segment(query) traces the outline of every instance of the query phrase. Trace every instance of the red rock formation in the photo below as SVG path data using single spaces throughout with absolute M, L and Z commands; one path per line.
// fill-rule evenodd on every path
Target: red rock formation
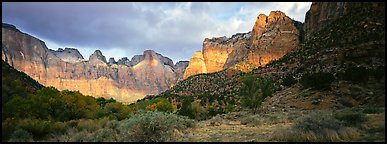
M 251 63 L 256 66 L 260 66 L 265 65 L 271 61 L 278 59 L 284 55 L 290 50 L 296 47 L 300 42 L 300 33 L 299 28 L 300 30 L 302 24 L 291 19 L 282 12 L 280 11 L 272 11 L 267 18 L 267 23 L 262 28 L 263 23 L 262 23 L 264 16 L 259 17 L 253 29 L 253 37 L 252 35 L 250 50 L 247 57 L 247 61 Z
M 57 51 L 49 50 L 46 46 L 43 41 L 21 32 L 11 25 L 3 24 L 2 31 L 2 59 L 16 69 L 25 73 L 45 86 L 53 86 L 61 90 L 67 89 L 70 90 L 77 90 L 86 95 L 91 95 L 97 97 L 115 98 L 117 101 L 126 102 L 132 102 L 144 97 L 146 95 L 154 95 L 168 89 L 177 82 L 178 76 L 174 67 L 172 60 L 150 50 L 144 51 L 143 55 L 134 56 L 131 61 L 126 58 L 120 59 L 117 64 L 112 58 L 109 65 L 107 64 L 105 56 L 103 56 L 101 51 L 97 50 L 90 56 L 88 61 L 84 60 L 80 53 L 75 49 L 60 49 Z M 185 66 L 181 66 L 178 71 L 184 71 Z
M 233 47 L 231 42 L 225 37 L 220 37 L 222 38 L 205 39 L 203 43 L 203 56 L 206 67 L 208 73 L 216 72 L 223 69 L 224 64 L 225 64 L 229 54 L 234 50 L 234 47 Z
M 337 2 L 333 3 L 325 2 L 313 2 L 310 8 L 307 12 L 305 16 L 305 25 L 304 23 L 305 39 L 308 40 L 311 36 L 312 34 L 331 23 L 334 20 L 338 18 L 347 12 L 348 3 L 346 2 Z
M 215 72 L 231 67 L 236 64 L 247 64 L 255 66 L 262 66 L 273 60 L 278 59 L 297 46 L 302 41 L 302 23 L 292 20 L 282 12 L 278 11 L 272 11 L 268 16 L 261 14 L 258 16 L 251 32 L 245 33 L 239 33 L 234 35 L 230 38 L 223 37 L 210 39 L 206 38 L 203 44 L 203 52 L 205 65 L 208 73 Z M 190 73 L 186 75 L 193 75 L 196 73 L 192 71 L 185 71 Z M 193 67 L 190 62 L 189 68 L 192 69 L 202 69 Z M 237 65 L 240 67 L 247 67 L 245 66 Z M 202 65 L 196 65 L 202 68 Z M 196 71 L 202 73 L 204 71 Z
M 207 71 L 203 56 L 203 55 L 201 51 L 196 51 L 193 56 L 193 57 L 190 58 L 190 60 L 189 64 L 184 73 L 183 79 L 185 79 L 189 77 L 190 76 L 197 74 L 203 73 L 207 73 Z

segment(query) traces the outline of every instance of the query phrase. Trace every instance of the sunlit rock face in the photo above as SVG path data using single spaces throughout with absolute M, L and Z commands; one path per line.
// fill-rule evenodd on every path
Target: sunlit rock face
M 233 66 L 237 64 L 247 64 L 253 66 L 263 66 L 273 60 L 279 59 L 289 51 L 299 45 L 303 38 L 303 24 L 291 19 L 284 13 L 280 11 L 272 11 L 268 16 L 261 14 L 258 15 L 255 23 L 251 31 L 246 33 L 237 33 L 230 38 L 224 37 L 213 38 L 211 39 L 206 38 L 203 43 L 203 61 L 204 61 L 207 73 L 216 72 Z M 187 75 L 194 75 L 200 73 L 205 73 L 204 70 L 200 71 L 202 64 L 198 65 L 196 59 L 193 66 L 190 61 L 189 69 L 196 69 L 196 71 L 186 70 Z M 193 67 L 198 66 L 198 69 Z M 184 78 L 188 78 L 185 75 Z
M 73 48 L 69 48 L 61 49 L 63 48 L 58 48 L 58 50 L 50 50 L 50 52 L 51 52 L 56 56 L 62 60 L 66 62 L 72 63 L 76 63 L 79 62 L 84 61 L 84 59 L 83 57 L 77 49 Z
M 117 101 L 129 103 L 142 98 L 146 95 L 154 95 L 168 89 L 177 82 L 178 79 L 182 79 L 186 66 L 189 62 L 178 62 L 176 70 L 172 60 L 157 53 L 151 50 L 144 51 L 143 55 L 137 55 L 133 57 L 131 62 L 127 57 L 119 59 L 117 63 L 113 57 L 107 62 L 105 57 L 100 50 L 96 50 L 89 58 L 89 60 L 85 60 L 78 50 L 73 48 L 69 48 L 54 50 L 49 50 L 46 46 L 43 41 L 29 35 L 21 32 L 11 25 L 3 24 L 2 31 L 2 59 L 18 70 L 24 72 L 40 83 L 46 86 L 53 86 L 61 90 L 67 89 L 70 90 L 77 90 L 86 95 L 90 95 L 96 97 L 115 98 Z
M 272 11 L 266 18 L 267 23 L 264 26 L 265 16 L 263 15 L 258 16 L 257 21 L 254 26 L 252 31 L 253 31 L 251 42 L 250 50 L 247 57 L 247 61 L 251 63 L 256 66 L 262 66 L 268 63 L 273 60 L 279 59 L 289 51 L 294 48 L 298 46 L 302 39 L 302 23 L 293 20 L 280 11 Z
M 193 56 L 193 57 L 190 58 L 190 60 L 189 64 L 184 73 L 184 75 L 183 79 L 185 79 L 189 77 L 190 76 L 197 74 L 203 73 L 207 73 L 207 69 L 204 60 L 203 55 L 201 51 L 196 51 Z

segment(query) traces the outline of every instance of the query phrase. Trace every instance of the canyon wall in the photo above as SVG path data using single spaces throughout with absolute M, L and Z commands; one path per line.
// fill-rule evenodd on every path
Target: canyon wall
M 273 60 L 279 59 L 289 51 L 299 45 L 303 39 L 303 23 L 291 19 L 282 12 L 280 11 L 273 11 L 267 16 L 263 14 L 258 15 L 255 23 L 251 31 L 246 33 L 238 33 L 229 38 L 225 37 L 212 38 L 210 39 L 206 38 L 203 43 L 202 53 L 204 64 L 206 68 L 206 72 L 202 70 L 203 65 L 198 63 L 197 53 L 192 57 L 194 61 L 190 61 L 189 68 L 184 75 L 184 78 L 193 75 L 201 73 L 210 73 L 219 71 L 240 63 L 247 64 L 258 67 L 259 66 L 263 66 Z
M 112 57 L 108 62 L 100 50 L 96 50 L 86 61 L 76 48 L 69 48 L 54 50 L 48 49 L 43 41 L 20 31 L 13 26 L 8 24 L 2 24 L 2 59 L 16 69 L 24 72 L 34 79 L 45 86 L 53 86 L 61 90 L 67 89 L 70 90 L 77 90 L 86 95 L 98 97 L 113 98 L 120 102 L 129 103 L 142 98 L 147 95 L 153 95 L 169 89 L 172 86 L 180 79 L 181 81 L 185 69 L 188 65 L 187 61 L 178 62 L 174 66 L 172 60 L 157 53 L 151 50 L 144 51 L 143 55 L 136 55 L 130 60 L 126 57 L 120 59 L 116 62 Z

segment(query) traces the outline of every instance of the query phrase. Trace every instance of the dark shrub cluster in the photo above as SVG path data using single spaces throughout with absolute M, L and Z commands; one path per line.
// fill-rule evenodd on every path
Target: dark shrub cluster
M 319 72 L 317 73 L 308 73 L 303 75 L 300 81 L 300 82 L 304 89 L 305 88 L 310 88 L 318 90 L 326 90 L 330 89 L 331 83 L 335 80 L 335 76 L 334 78 L 333 74 L 326 72 Z

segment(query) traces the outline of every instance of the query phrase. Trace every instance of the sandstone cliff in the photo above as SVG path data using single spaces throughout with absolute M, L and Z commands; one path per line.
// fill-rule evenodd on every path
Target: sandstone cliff
M 183 79 L 185 79 L 189 77 L 190 76 L 197 74 L 203 73 L 207 73 L 207 69 L 204 60 L 203 55 L 201 51 L 196 51 L 193 56 L 190 60 L 189 64 L 184 73 Z
M 259 14 L 251 31 L 247 33 L 237 33 L 230 38 L 224 37 L 214 38 L 210 39 L 206 38 L 203 43 L 203 55 L 204 67 L 206 67 L 206 72 L 202 69 L 203 65 L 197 60 L 199 55 L 195 53 L 194 57 L 196 57 L 195 62 L 190 63 L 188 67 L 191 70 L 186 70 L 184 77 L 201 73 L 210 73 L 219 71 L 233 66 L 237 64 L 256 66 L 263 66 L 270 62 L 270 61 L 278 59 L 299 45 L 303 39 L 303 24 L 293 20 L 280 11 L 273 11 L 267 16 L 263 14 Z M 241 68 L 245 66 L 237 66 Z
M 247 61 L 251 63 L 255 66 L 261 66 L 266 64 L 273 60 L 279 59 L 289 51 L 294 48 L 298 46 L 301 41 L 301 37 L 302 23 L 298 22 L 291 19 L 282 12 L 280 11 L 272 11 L 268 16 L 262 15 L 258 16 L 257 21 L 252 29 L 253 33 L 251 41 L 251 51 L 249 51 Z M 266 19 L 267 23 L 263 23 Z
M 184 72 L 185 72 L 187 67 L 188 67 L 189 63 L 189 61 L 181 61 L 177 62 L 174 66 L 174 67 L 176 71 L 175 71 L 177 75 L 178 81 L 183 80 Z
M 97 97 L 111 97 L 123 102 L 132 102 L 144 97 L 146 95 L 152 95 L 157 94 L 168 89 L 176 83 L 178 79 L 181 79 L 185 70 L 184 62 L 180 62 L 176 70 L 172 60 L 157 53 L 150 50 L 144 51 L 144 55 L 137 55 L 133 57 L 131 62 L 127 57 L 119 59 L 117 63 L 112 57 L 108 63 L 105 57 L 100 50 L 96 50 L 89 58 L 89 60 L 85 60 L 78 50 L 71 48 L 52 50 L 48 49 L 43 41 L 29 35 L 21 32 L 11 25 L 3 24 L 2 31 L 2 59 L 18 70 L 24 72 L 40 83 L 46 86 L 53 86 L 61 90 L 67 89 L 70 90 L 77 90 L 86 95 L 91 95 Z

